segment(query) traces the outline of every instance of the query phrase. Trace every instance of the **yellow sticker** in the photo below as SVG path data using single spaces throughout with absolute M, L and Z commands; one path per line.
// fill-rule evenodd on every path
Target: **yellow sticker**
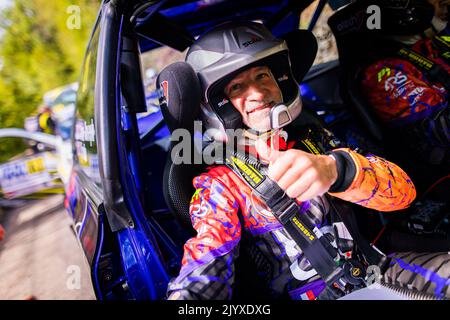
M 33 159 L 26 162 L 27 170 L 29 174 L 32 174 L 44 171 L 45 170 L 44 159 L 42 158 L 35 158 L 37 159 Z

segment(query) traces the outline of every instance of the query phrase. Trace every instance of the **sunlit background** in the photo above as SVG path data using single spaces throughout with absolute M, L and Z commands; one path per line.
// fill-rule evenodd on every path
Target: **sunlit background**
M 23 128 L 26 117 L 37 113 L 39 106 L 43 105 L 45 93 L 55 88 L 77 81 L 87 41 L 97 14 L 100 1 L 90 0 L 69 1 L 65 0 L 52 1 L 38 0 L 2 0 L 0 7 L 0 118 L 0 128 L 8 128 L 12 127 Z M 2 139 L 0 146 L 0 162 L 5 160 L 25 149 L 25 144 L 17 139 Z M 67 9 L 72 5 L 77 5 L 80 9 L 80 28 L 69 29 L 67 23 L 70 16 Z

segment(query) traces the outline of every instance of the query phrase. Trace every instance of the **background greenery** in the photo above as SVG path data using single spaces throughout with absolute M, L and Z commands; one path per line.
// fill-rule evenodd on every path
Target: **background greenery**
M 0 12 L 0 128 L 15 127 L 23 128 L 25 118 L 34 112 L 42 102 L 43 94 L 49 90 L 78 80 L 82 62 L 87 43 L 100 6 L 100 0 L 59 0 L 55 1 L 41 0 L 9 0 L 9 5 Z M 17 139 L 2 139 L 0 146 L 0 162 L 23 150 L 25 145 L 18 143 Z M 80 9 L 80 29 L 68 29 L 67 22 L 71 14 L 66 11 L 70 5 L 77 5 Z

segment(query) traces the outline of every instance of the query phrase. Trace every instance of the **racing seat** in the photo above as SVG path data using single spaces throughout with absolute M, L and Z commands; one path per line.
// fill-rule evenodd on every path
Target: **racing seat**
M 185 227 L 193 229 L 190 222 L 189 207 L 190 200 L 195 191 L 191 180 L 205 168 L 200 164 L 195 164 L 195 160 L 198 156 L 198 151 L 195 147 L 193 138 L 194 136 L 194 122 L 198 117 L 200 106 L 201 97 L 200 92 L 200 83 L 193 69 L 186 62 L 176 62 L 166 67 L 158 76 L 157 81 L 158 90 L 163 90 L 164 97 L 160 99 L 161 110 L 165 121 L 171 133 L 171 145 L 169 151 L 164 170 L 163 187 L 163 192 L 166 203 L 171 211 Z M 177 133 L 177 129 L 184 133 L 188 140 L 181 140 L 189 154 L 175 153 L 174 149 L 177 145 L 178 141 L 172 139 Z M 188 164 L 181 160 L 185 155 Z
M 400 49 L 400 45 L 394 41 L 376 36 L 376 30 L 369 30 L 366 25 L 367 17 L 367 1 L 356 1 L 337 11 L 329 18 L 328 23 L 336 39 L 341 69 L 340 81 L 342 98 L 346 104 L 353 108 L 356 114 L 362 122 L 362 127 L 366 128 L 373 138 L 389 152 L 389 156 L 407 172 L 413 180 L 418 191 L 418 200 L 424 185 L 427 186 L 428 178 L 438 174 L 432 174 L 428 166 L 410 162 L 404 159 L 405 150 L 402 146 L 401 135 L 381 123 L 371 105 L 361 93 L 361 76 L 365 67 L 386 57 L 391 57 L 392 53 Z M 383 239 L 385 246 L 394 251 L 406 251 L 411 250 L 424 252 L 431 251 L 448 250 L 450 244 L 448 240 L 434 239 L 429 239 L 395 230 L 390 230 L 387 236 Z M 398 225 L 409 223 L 402 220 L 402 215 L 396 218 L 383 214 L 384 219 Z M 412 216 L 416 216 L 416 211 L 421 212 L 426 216 L 425 210 L 419 207 L 412 210 Z M 433 216 L 429 215 L 426 219 L 431 220 Z M 359 226 L 368 225 L 363 223 Z M 365 234 L 369 233 L 366 229 Z
M 366 12 L 367 7 L 362 1 L 357 1 L 350 4 L 336 12 L 329 18 L 328 23 L 335 37 L 337 45 L 341 70 L 340 82 L 341 94 L 343 101 L 352 108 L 361 120 L 363 125 L 374 138 L 380 142 L 384 139 L 383 131 L 381 125 L 371 107 L 361 93 L 358 80 L 362 69 L 373 61 L 374 57 L 370 55 L 376 45 L 370 37 L 368 37 L 365 22 L 367 17 Z
M 430 168 L 422 161 L 410 161 L 408 154 L 415 151 L 404 144 L 404 137 L 401 130 L 391 127 L 387 124 L 382 123 L 371 105 L 362 93 L 362 74 L 366 67 L 376 62 L 392 56 L 402 48 L 401 44 L 381 35 L 389 31 L 389 24 L 381 31 L 368 29 L 366 23 L 368 16 L 366 12 L 368 1 L 360 0 L 350 4 L 336 12 L 329 18 L 328 23 L 336 39 L 338 49 L 341 68 L 340 82 L 341 94 L 343 101 L 352 108 L 361 121 L 362 125 L 383 149 L 388 152 L 392 160 L 400 165 L 410 174 L 419 190 L 423 191 L 441 176 L 438 166 L 432 175 L 420 173 L 424 171 L 429 172 Z

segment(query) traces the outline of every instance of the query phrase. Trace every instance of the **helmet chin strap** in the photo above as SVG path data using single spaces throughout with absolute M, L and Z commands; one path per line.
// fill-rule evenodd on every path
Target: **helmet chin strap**
M 273 107 L 270 111 L 270 129 L 265 131 L 260 131 L 256 129 L 252 128 L 247 128 L 245 131 L 245 136 L 251 140 L 255 140 L 260 138 L 269 137 L 273 136 L 275 133 L 279 133 L 285 125 L 289 124 L 293 119 L 291 115 L 287 106 L 283 103 L 279 103 Z
M 270 116 L 270 128 L 267 130 L 261 131 L 257 129 L 251 128 L 247 128 L 246 131 L 255 136 L 260 137 L 266 135 L 270 135 L 272 131 L 277 130 L 275 129 L 280 129 L 291 122 L 293 120 L 291 115 L 286 105 L 282 103 L 280 103 L 275 105 L 275 106 L 271 108 L 269 118 Z
M 283 103 L 279 103 L 274 106 L 270 111 L 269 118 L 270 116 L 270 129 L 264 131 L 260 131 L 256 129 L 252 128 L 246 128 L 244 131 L 243 141 L 245 145 L 252 145 L 258 139 L 271 139 L 276 136 L 282 137 L 287 142 L 287 132 L 283 130 L 283 127 L 290 123 L 301 113 L 302 105 L 300 97 L 296 97 L 298 98 L 292 103 L 290 109 Z
M 280 103 L 276 105 L 270 110 L 270 120 L 271 128 L 273 129 L 277 129 L 281 128 L 292 121 L 293 120 L 291 115 L 286 105 L 282 103 Z

